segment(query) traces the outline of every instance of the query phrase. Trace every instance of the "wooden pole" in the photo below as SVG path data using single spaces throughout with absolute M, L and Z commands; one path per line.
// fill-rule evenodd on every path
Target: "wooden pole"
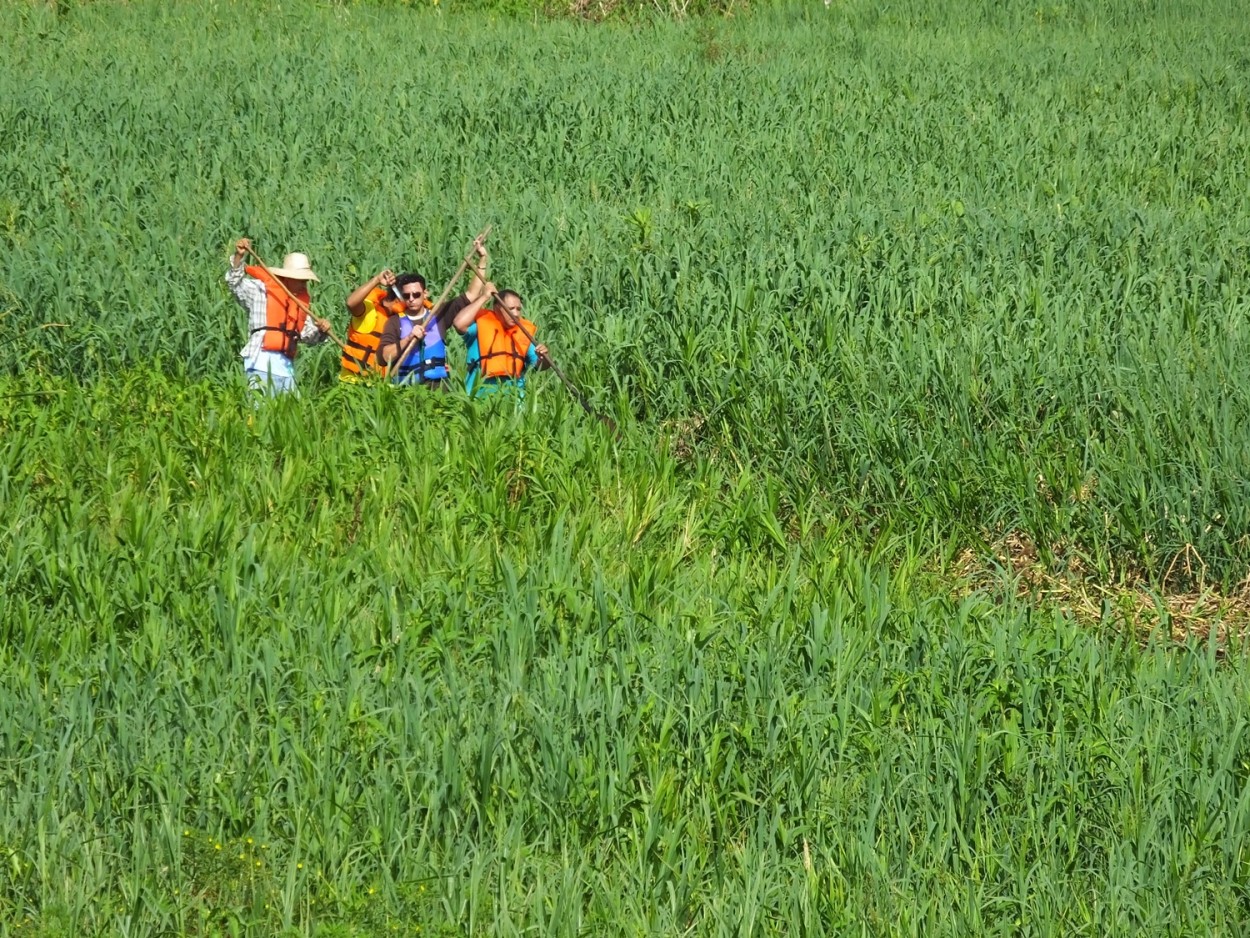
M 548 354 L 540 354 L 540 358 L 552 369 L 588 415 L 600 421 L 610 428 L 614 436 L 618 435 L 618 428 L 612 419 L 595 411 L 584 396 Z M 519 317 L 515 317 L 517 325 L 526 336 L 537 352 L 537 343 L 535 337 L 525 326 Z M 503 301 L 497 292 L 492 291 L 491 296 L 493 301 L 499 308 L 503 308 Z M 496 316 L 502 317 L 498 309 L 496 309 Z
M 455 285 L 466 270 L 476 250 L 476 246 L 488 236 L 492 227 L 489 223 L 474 239 L 474 245 L 466 255 L 462 263 L 446 286 L 439 298 L 430 309 L 429 315 L 434 316 L 438 315 L 440 308 L 447 299 Z M 393 364 L 385 367 L 385 373 L 388 378 L 400 369 L 418 343 L 414 336 Z M 429 319 L 422 319 L 423 324 Z
M 310 307 L 295 297 L 278 276 L 274 274 L 274 279 L 290 299 L 307 315 L 315 319 Z M 334 333 L 332 329 L 325 333 L 346 353 L 346 345 Z M 254 250 L 250 247 L 246 250 L 256 261 L 258 265 L 267 269 L 268 267 Z

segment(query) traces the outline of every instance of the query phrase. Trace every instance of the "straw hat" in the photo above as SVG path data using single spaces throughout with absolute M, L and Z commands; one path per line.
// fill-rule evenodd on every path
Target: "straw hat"
M 290 279 L 320 282 L 318 278 L 312 270 L 308 257 L 302 253 L 295 252 L 289 254 L 284 257 L 282 266 L 277 268 L 267 268 L 272 275 Z

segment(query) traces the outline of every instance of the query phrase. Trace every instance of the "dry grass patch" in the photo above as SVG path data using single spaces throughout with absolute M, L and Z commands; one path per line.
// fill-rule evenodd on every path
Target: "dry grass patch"
M 1036 545 L 1022 532 L 1011 532 L 992 546 L 988 557 L 965 548 L 954 567 L 967 592 L 978 591 L 1003 594 L 1004 573 L 1008 574 L 1016 596 L 1057 608 L 1086 624 L 1107 623 L 1130 630 L 1144 641 L 1163 630 L 1177 643 L 1213 638 L 1222 652 L 1232 639 L 1243 639 L 1250 635 L 1250 573 L 1230 592 L 1207 583 L 1205 565 L 1193 547 L 1189 545 L 1174 558 L 1163 578 L 1163 589 L 1155 589 L 1140 572 L 1127 573 L 1116 583 L 1100 583 L 1084 565 L 1074 559 L 1059 571 L 1044 562 Z M 1184 589 L 1178 584 L 1196 584 L 1196 588 Z

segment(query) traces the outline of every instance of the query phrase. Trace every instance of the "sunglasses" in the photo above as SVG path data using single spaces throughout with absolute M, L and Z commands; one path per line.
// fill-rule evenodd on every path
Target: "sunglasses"
M 423 292 L 419 291 L 417 292 L 402 292 L 401 295 L 404 300 L 419 300 L 424 296 Z

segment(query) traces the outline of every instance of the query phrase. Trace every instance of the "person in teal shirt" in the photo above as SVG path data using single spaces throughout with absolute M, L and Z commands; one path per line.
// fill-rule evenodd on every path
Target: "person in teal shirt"
M 534 339 L 537 328 L 533 322 L 523 317 L 523 298 L 514 290 L 497 290 L 494 284 L 485 279 L 489 257 L 483 245 L 477 244 L 479 262 L 469 288 L 464 295 L 465 303 L 454 313 L 453 326 L 466 343 L 466 390 L 472 398 L 509 390 L 523 397 L 526 371 L 547 366 L 547 348 Z

